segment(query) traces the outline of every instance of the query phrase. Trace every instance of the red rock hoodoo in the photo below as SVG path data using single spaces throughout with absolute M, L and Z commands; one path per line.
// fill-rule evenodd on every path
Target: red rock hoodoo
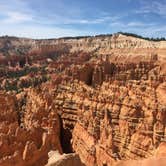
M 0 40 L 0 46 L 2 47 L 10 40 L 10 47 L 0 55 L 0 61 L 2 65 L 0 69 L 0 135 L 0 166 L 22 166 L 49 165 L 50 160 L 61 165 L 68 162 L 87 166 L 126 166 L 130 165 L 135 166 L 139 165 L 148 166 L 157 165 L 166 166 L 166 73 L 166 41 L 160 41 L 156 42 L 119 34 L 115 34 L 111 36 L 105 36 L 44 40 L 38 40 L 11 38 Z M 48 153 L 51 151 L 59 151 L 60 162 L 56 159 L 48 159 Z M 20 48 L 22 57 L 16 53 L 13 47 Z M 77 154 L 62 154 L 73 152 Z

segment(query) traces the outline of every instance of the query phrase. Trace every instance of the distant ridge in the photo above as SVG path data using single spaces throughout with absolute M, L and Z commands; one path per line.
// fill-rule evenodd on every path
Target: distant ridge
M 143 36 L 132 33 L 124 32 L 118 32 L 118 34 L 127 35 L 125 36 L 130 36 L 142 39 L 152 41 L 166 41 L 166 38 L 165 37 L 157 38 L 159 37 L 155 38 L 151 37 L 153 38 L 145 37 L 143 37 Z
M 151 41 L 166 41 L 166 38 L 164 37 L 159 37 L 161 38 L 157 37 L 155 38 L 153 37 L 149 38 L 151 37 L 146 37 L 132 33 L 126 32 L 116 32 L 118 33 L 108 34 L 101 34 L 89 36 L 69 36 L 56 38 L 36 39 L 33 40 L 48 40 L 63 39 L 67 40 L 74 39 L 81 39 L 88 38 L 103 37 L 110 37 L 117 34 L 121 34 L 127 36 L 129 36 L 137 38 L 146 40 Z M 4 36 L 0 36 L 0 38 L 5 39 L 5 38 L 14 39 L 30 39 L 32 38 L 22 37 L 10 36 L 6 35 Z

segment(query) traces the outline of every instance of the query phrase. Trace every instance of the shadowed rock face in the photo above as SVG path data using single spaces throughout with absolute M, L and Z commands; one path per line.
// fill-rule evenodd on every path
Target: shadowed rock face
M 0 41 L 2 48 L 6 48 L 8 56 L 4 54 L 0 56 L 0 60 L 3 65 L 0 69 L 0 89 L 4 91 L 0 93 L 0 153 L 0 165 L 5 166 L 18 165 L 16 166 L 46 165 L 48 158 L 48 152 L 57 150 L 61 153 L 66 153 L 75 152 L 86 166 L 121 165 L 136 165 L 141 164 L 147 166 L 158 162 L 161 165 L 165 164 L 166 121 L 166 42 L 153 42 L 131 37 L 127 37 L 123 35 L 113 35 L 112 37 L 108 36 L 92 38 L 70 39 L 47 40 L 15 39 L 9 39 L 6 41 Z M 66 162 L 77 162 L 78 156 L 74 154 L 65 156 L 60 164 L 64 166 Z M 24 49 L 24 54 L 13 56 L 13 45 L 16 47 L 27 47 L 26 52 Z M 6 42 L 9 42 L 6 47 Z

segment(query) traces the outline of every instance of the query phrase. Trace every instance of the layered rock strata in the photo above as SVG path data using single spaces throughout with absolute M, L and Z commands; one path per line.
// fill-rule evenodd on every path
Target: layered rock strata
M 78 161 L 78 155 L 84 164 L 88 166 L 118 165 L 141 164 L 147 165 L 158 162 L 161 164 L 165 163 L 166 121 L 166 100 L 165 96 L 166 92 L 166 46 L 165 42 L 157 42 L 149 41 L 119 34 L 111 36 L 106 36 L 90 37 L 74 39 L 73 38 L 53 40 L 38 40 L 11 38 L 0 40 L 0 51 L 4 53 L 0 57 L 0 61 L 2 65 L 0 68 L 0 88 L 7 92 L 0 93 L 0 153 L 0 165 L 5 166 L 17 165 L 18 166 L 25 166 L 46 165 L 48 158 L 48 152 L 52 150 L 57 150 L 61 153 L 75 152 L 77 155 L 70 155 L 62 161 L 62 165 L 67 162 Z M 22 53 L 14 55 L 16 46 Z M 8 51 L 3 52 L 3 48 Z
M 117 86 L 116 84 L 112 85 L 108 83 L 104 83 L 101 88 L 96 98 L 92 98 L 86 99 L 86 109 L 82 109 L 81 114 L 79 120 L 74 129 L 72 138 L 73 148 L 80 156 L 83 161 L 88 165 L 101 165 L 105 164 L 109 165 L 113 164 L 116 160 L 139 159 L 143 158 L 147 158 L 153 155 L 156 149 L 160 144 L 162 142 L 166 141 L 165 125 L 166 121 L 165 122 L 166 110 L 166 105 L 161 102 L 157 97 L 154 87 L 150 86 L 148 82 L 140 82 L 135 81 L 127 85 L 123 85 Z
M 45 100 L 35 92 L 31 91 L 28 95 L 26 112 L 22 117 L 24 123 L 20 125 L 20 119 L 19 112 L 17 112 L 17 101 L 16 97 L 3 93 L 0 94 L 0 112 L 1 110 L 0 117 L 1 120 L 0 125 L 0 136 L 1 134 L 0 151 L 2 152 L 0 155 L 0 166 L 27 166 L 44 165 L 47 161 L 48 157 L 47 153 L 51 150 L 54 149 L 58 150 L 62 152 L 59 139 L 60 133 L 60 127 L 59 118 L 56 112 L 53 111 L 53 106 L 50 107 L 49 98 Z

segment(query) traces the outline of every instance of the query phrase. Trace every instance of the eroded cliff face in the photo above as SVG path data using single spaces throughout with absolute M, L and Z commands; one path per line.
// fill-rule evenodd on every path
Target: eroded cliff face
M 39 96 L 35 90 L 33 90 L 28 92 L 25 111 L 23 115 L 20 115 L 20 112 L 18 112 L 18 103 L 16 97 L 8 94 L 2 93 L 0 95 L 0 109 L 1 113 L 0 115 L 1 119 L 0 126 L 1 140 L 0 149 L 1 153 L 0 160 L 0 166 L 28 166 L 43 165 L 47 163 L 48 157 L 48 152 L 53 149 L 62 152 L 59 139 L 60 135 L 60 127 L 59 118 L 52 105 L 50 105 L 49 96 L 46 97 L 41 95 Z
M 61 83 L 55 86 L 55 82 L 42 85 L 46 87 L 53 98 L 59 115 L 60 115 L 64 132 L 63 134 L 64 142 L 68 142 L 71 137 L 69 133 L 72 133 L 72 140 L 71 140 L 73 151 L 80 155 L 81 160 L 88 166 L 99 165 L 108 165 L 119 164 L 119 161 L 132 160 L 138 160 L 143 161 L 143 159 L 150 158 L 155 155 L 157 149 L 166 138 L 165 120 L 166 112 L 165 98 L 160 96 L 165 96 L 165 74 L 162 67 L 155 61 L 143 62 L 136 64 L 121 64 L 111 63 L 105 59 L 100 59 L 95 63 L 91 62 L 91 74 L 85 75 L 89 70 L 89 65 L 83 66 L 83 74 L 92 82 L 89 84 L 83 79 L 79 80 L 79 74 L 82 68 L 77 68 L 77 74 L 71 75 L 72 79 L 64 80 L 62 79 Z M 74 74 L 75 68 L 71 68 L 71 69 Z
M 106 53 L 121 53 L 121 57 L 125 54 L 129 55 L 133 53 L 137 55 L 141 55 L 145 58 L 143 55 L 145 55 L 150 52 L 157 53 L 160 55 L 164 56 L 164 54 L 166 50 L 166 42 L 164 41 L 150 41 L 138 38 L 132 36 L 128 36 L 118 33 L 110 36 L 108 35 L 93 37 L 68 38 L 52 39 L 47 40 L 49 39 L 38 40 L 22 38 L 10 37 L 4 37 L 0 38 L 0 51 L 1 55 L 17 55 L 22 54 L 26 55 L 28 53 L 32 53 L 36 51 L 43 51 L 41 52 L 48 51 L 55 51 L 57 47 L 57 46 L 61 45 L 63 48 L 64 44 L 68 50 L 69 49 L 72 52 L 82 51 L 91 52 L 93 51 L 105 54 Z
M 48 158 L 48 152 L 57 150 L 61 153 L 66 153 L 75 152 L 71 159 L 65 159 L 64 163 L 67 161 L 77 161 L 78 155 L 84 164 L 88 166 L 119 165 L 137 165 L 140 163 L 146 166 L 158 162 L 162 165 L 165 161 L 166 121 L 166 43 L 149 41 L 119 34 L 111 36 L 74 39 L 41 40 L 21 39 L 9 39 L 1 44 L 2 49 L 7 47 L 7 52 L 8 56 L 1 55 L 0 59 L 4 67 L 0 67 L 1 83 L 0 88 L 4 90 L 0 95 L 0 137 L 1 141 L 0 146 L 0 165 L 5 166 L 17 165 L 18 166 L 25 166 L 46 165 Z M 13 57 L 13 45 L 16 47 L 20 46 L 27 47 L 21 59 L 18 55 Z M 11 59 L 6 59 L 11 56 Z
M 166 145 L 165 143 L 161 143 L 159 147 L 157 148 L 156 152 L 153 157 L 148 158 L 146 159 L 138 160 L 134 160 L 122 161 L 124 160 L 119 161 L 114 165 L 119 166 L 137 166 L 141 165 L 146 166 L 157 166 L 159 165 L 164 166 L 166 162 Z
M 127 85 L 122 85 L 112 84 L 104 83 L 101 88 L 98 95 L 98 99 L 94 101 L 94 99 L 90 97 L 89 105 L 86 107 L 89 109 L 82 110 L 79 120 L 74 129 L 72 141 L 73 141 L 73 147 L 87 165 L 101 165 L 105 164 L 109 165 L 113 164 L 117 160 L 139 159 L 143 158 L 147 158 L 153 155 L 155 150 L 160 144 L 160 143 L 166 139 L 165 126 L 165 117 L 166 113 L 165 110 L 165 106 L 157 97 L 155 89 L 150 85 L 146 82 L 136 82 L 134 81 Z

